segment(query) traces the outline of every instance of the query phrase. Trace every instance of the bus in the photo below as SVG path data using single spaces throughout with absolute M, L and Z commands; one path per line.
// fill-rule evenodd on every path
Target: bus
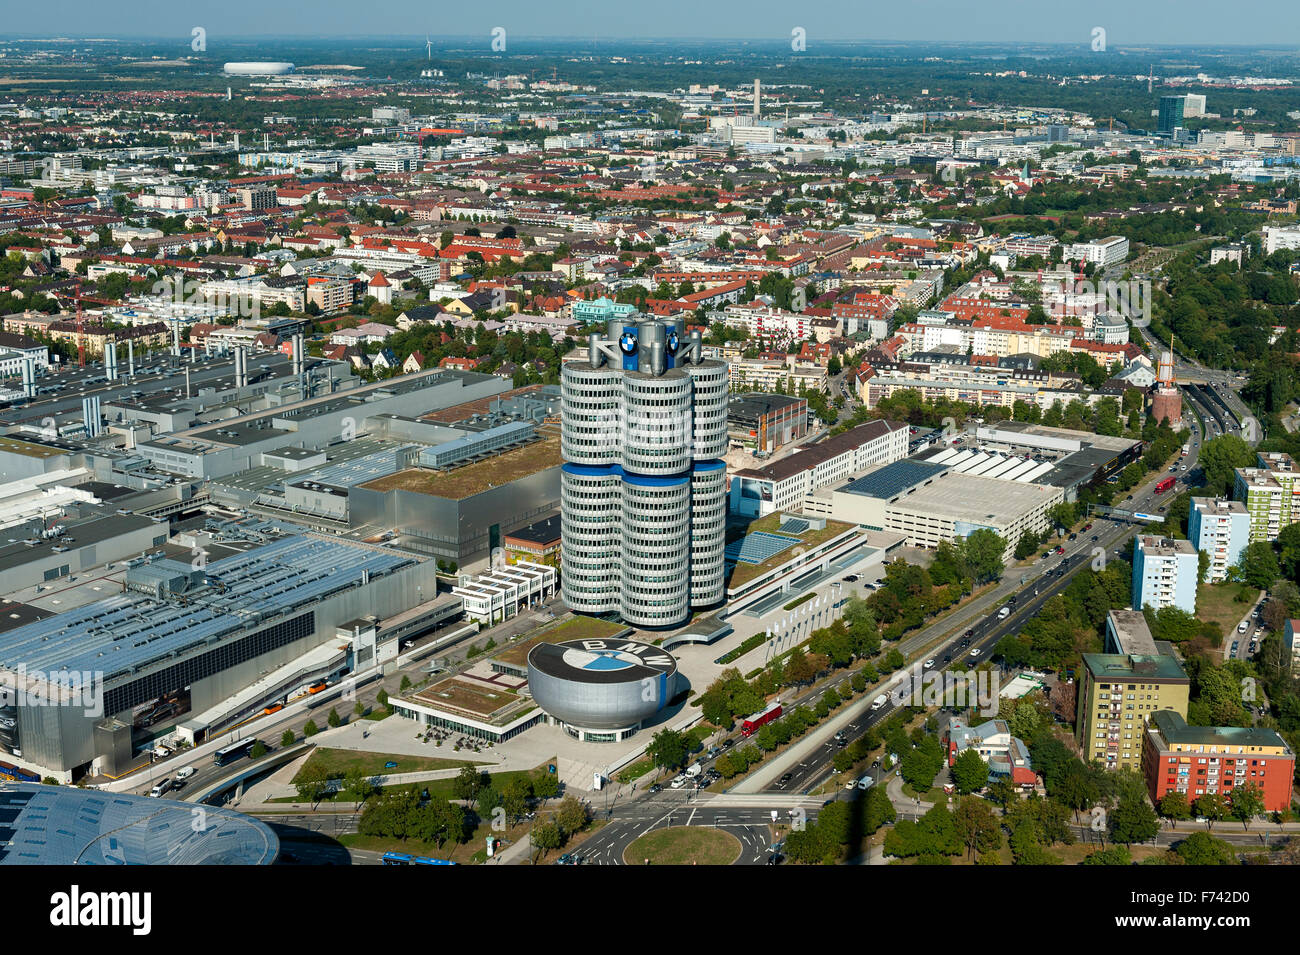
M 783 710 L 779 700 L 768 705 L 765 709 L 746 718 L 742 723 L 741 730 L 743 736 L 749 737 L 762 726 L 781 717 Z
M 215 765 L 222 766 L 234 760 L 247 755 L 256 742 L 256 738 L 248 737 L 215 752 L 213 757 Z
M 1172 488 L 1176 482 L 1176 477 L 1170 476 L 1157 483 L 1155 487 L 1155 493 L 1160 494 Z
M 390 851 L 384 853 L 381 859 L 381 865 L 455 865 L 458 863 L 448 860 L 442 860 L 429 857 L 422 857 Z

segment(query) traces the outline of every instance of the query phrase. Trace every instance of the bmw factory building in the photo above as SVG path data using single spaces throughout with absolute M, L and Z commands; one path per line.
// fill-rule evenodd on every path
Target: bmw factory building
M 685 624 L 693 610 L 719 605 L 725 597 L 724 556 L 727 487 L 723 457 L 727 449 L 728 366 L 723 361 L 704 358 L 699 332 L 686 338 L 683 321 L 648 317 L 638 322 L 609 321 L 604 335 L 590 334 L 587 360 L 567 363 L 562 370 L 562 555 L 564 602 L 577 613 L 616 614 L 626 623 L 643 628 L 666 629 Z

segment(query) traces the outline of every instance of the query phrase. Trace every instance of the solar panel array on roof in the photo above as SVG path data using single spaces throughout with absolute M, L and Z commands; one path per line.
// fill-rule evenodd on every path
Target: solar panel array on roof
M 139 594 L 119 594 L 0 634 L 0 667 L 14 668 L 23 663 L 29 670 L 70 671 L 70 686 L 79 686 L 80 671 L 101 673 L 105 680 L 237 633 L 254 624 L 357 585 L 366 573 L 376 578 L 413 562 L 409 557 L 349 543 L 291 535 L 249 551 L 209 563 L 208 578 L 220 580 L 221 587 L 197 591 L 183 607 Z
M 799 543 L 799 539 L 761 531 L 747 534 L 741 539 L 726 546 L 724 553 L 725 559 L 750 564 L 760 564 L 793 545 Z
M 845 492 L 888 500 L 921 483 L 948 470 L 946 465 L 905 459 L 884 466 L 850 482 L 839 490 Z
M 786 517 L 782 522 L 778 529 L 779 531 L 794 535 L 799 535 L 807 531 L 810 525 L 808 521 L 800 518 Z

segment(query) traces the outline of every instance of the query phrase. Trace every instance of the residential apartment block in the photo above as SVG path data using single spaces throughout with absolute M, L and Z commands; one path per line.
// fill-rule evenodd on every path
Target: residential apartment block
M 1189 513 L 1188 536 L 1196 550 L 1205 552 L 1211 557 L 1206 581 L 1221 581 L 1226 579 L 1228 568 L 1239 563 L 1241 554 L 1250 539 L 1251 521 L 1246 505 L 1239 501 L 1227 501 L 1193 496 Z
M 1219 727 L 1189 726 L 1181 714 L 1163 710 L 1152 716 L 1144 738 L 1142 769 L 1151 799 L 1156 803 L 1169 791 L 1183 792 L 1190 803 L 1209 793 L 1218 793 L 1231 800 L 1232 792 L 1246 785 L 1254 785 L 1261 791 L 1265 811 L 1283 811 L 1290 808 L 1295 755 L 1276 731 L 1260 727 Z
M 1185 719 L 1189 695 L 1190 679 L 1179 662 L 1173 655 L 1109 654 L 1083 654 L 1082 676 L 1077 697 L 1076 730 L 1085 762 L 1099 761 L 1108 769 L 1138 769 L 1141 765 L 1143 738 L 1147 723 L 1158 711 L 1172 711 Z
M 1258 454 L 1258 467 L 1237 469 L 1235 473 L 1234 498 L 1244 503 L 1250 517 L 1250 541 L 1273 541 L 1282 528 L 1296 521 L 1300 511 L 1295 508 L 1295 499 L 1300 490 L 1297 481 L 1298 472 L 1291 456 L 1282 452 L 1265 452 Z
M 1199 565 L 1198 553 L 1192 542 L 1139 534 L 1135 540 L 1132 583 L 1132 606 L 1134 610 L 1141 610 L 1148 605 L 1158 609 L 1169 606 L 1176 606 L 1190 614 L 1195 614 L 1196 591 Z

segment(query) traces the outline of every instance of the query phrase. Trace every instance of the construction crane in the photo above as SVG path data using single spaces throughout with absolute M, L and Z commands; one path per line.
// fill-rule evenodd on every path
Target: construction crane
M 85 363 L 84 316 L 82 306 L 82 301 L 108 306 L 117 306 L 123 304 L 115 300 L 83 295 L 79 289 L 72 294 L 76 304 L 76 311 L 74 321 L 77 335 L 78 361 L 79 366 L 84 367 Z

